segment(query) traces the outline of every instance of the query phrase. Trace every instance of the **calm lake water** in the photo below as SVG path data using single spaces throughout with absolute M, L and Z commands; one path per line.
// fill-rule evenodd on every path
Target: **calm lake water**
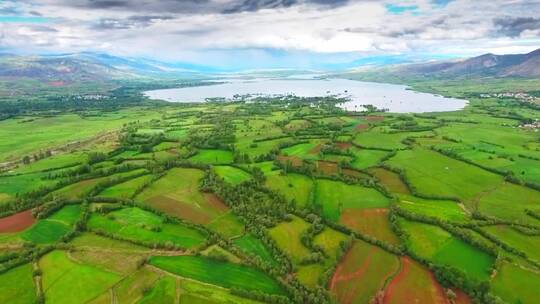
M 231 99 L 236 95 L 256 94 L 265 96 L 284 95 L 293 94 L 300 97 L 313 97 L 335 95 L 343 97 L 348 97 L 350 101 L 343 103 L 342 108 L 352 111 L 363 111 L 363 105 L 371 104 L 380 109 L 387 109 L 391 112 L 402 113 L 414 112 L 415 113 L 448 111 L 459 110 L 466 106 L 468 101 L 408 90 L 406 86 L 400 85 L 375 83 L 341 79 L 304 79 L 300 77 L 290 78 L 276 79 L 225 79 L 226 83 L 206 86 L 156 90 L 144 92 L 147 97 L 173 102 L 205 102 L 207 98 L 224 98 Z

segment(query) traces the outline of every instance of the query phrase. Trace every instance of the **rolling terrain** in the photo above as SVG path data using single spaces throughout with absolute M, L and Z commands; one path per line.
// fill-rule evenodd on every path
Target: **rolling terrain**
M 512 97 L 472 97 L 468 106 L 461 111 L 417 114 L 397 114 L 382 112 L 348 113 L 334 106 L 338 100 L 289 97 L 285 99 L 262 98 L 255 102 L 187 104 L 143 104 L 116 109 L 100 108 L 50 112 L 31 111 L 0 121 L 7 142 L 0 146 L 0 160 L 5 163 L 0 178 L 0 301 L 7 303 L 251 303 L 536 303 L 535 287 L 540 283 L 540 260 L 538 244 L 540 219 L 540 138 L 537 125 L 531 124 L 540 112 L 535 105 Z M 32 127 L 40 132 L 21 132 Z

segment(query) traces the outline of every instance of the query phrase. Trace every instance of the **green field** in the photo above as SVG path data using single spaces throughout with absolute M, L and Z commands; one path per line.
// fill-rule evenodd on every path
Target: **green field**
M 484 280 L 488 278 L 490 274 L 490 269 L 494 261 L 493 257 L 455 237 L 439 227 L 415 222 L 402 221 L 401 224 L 404 230 L 408 233 L 409 237 L 407 244 L 408 248 L 420 256 L 432 260 L 437 263 L 454 267 L 462 271 L 472 278 L 479 280 Z
M 192 248 L 202 244 L 206 236 L 194 229 L 178 224 L 173 224 L 167 223 L 160 217 L 147 211 L 137 208 L 125 208 L 103 215 L 93 214 L 88 222 L 89 229 L 114 235 L 123 239 L 130 240 L 139 241 L 149 245 L 156 243 L 161 244 L 165 244 L 169 243 L 184 248 Z
M 53 251 L 40 259 L 39 266 L 42 271 L 42 285 L 45 296 L 45 301 L 53 303 L 81 303 L 92 300 L 105 292 L 121 279 L 119 275 L 112 272 L 105 271 L 89 265 L 73 262 L 65 251 Z
M 80 209 L 80 205 L 68 205 L 56 212 L 50 217 L 40 220 L 26 231 L 22 232 L 20 236 L 24 240 L 39 244 L 53 243 L 58 241 L 67 233 L 71 230 L 74 223 L 79 219 Z
M 135 198 L 138 201 L 144 202 L 152 207 L 167 213 L 195 223 L 208 223 L 213 219 L 226 212 L 226 207 L 219 202 L 214 202 L 198 190 L 199 181 L 204 175 L 203 171 L 195 169 L 177 168 L 173 168 L 167 172 L 167 174 L 156 181 Z
M 526 304 L 531 303 L 535 303 L 538 299 L 536 291 L 537 287 L 540 283 L 540 276 L 537 272 L 528 270 L 508 263 L 504 263 L 492 283 L 492 290 L 505 301 L 509 303 L 522 303 Z
M 502 177 L 466 163 L 458 161 L 432 151 L 421 149 L 399 151 L 397 155 L 385 163 L 405 170 L 407 178 L 412 185 L 416 188 L 419 193 L 431 196 L 454 197 L 465 201 L 474 200 L 476 196 L 498 187 L 502 182 Z
M 246 234 L 239 238 L 234 239 L 234 244 L 247 253 L 259 257 L 266 262 L 275 263 L 272 256 L 268 250 L 260 240 L 249 234 Z
M 249 180 L 251 178 L 250 174 L 245 171 L 244 170 L 229 166 L 215 166 L 214 169 L 217 175 L 224 179 L 225 181 L 234 185 L 236 185 L 245 181 Z
M 186 278 L 190 278 L 228 288 L 235 287 L 250 290 L 256 290 L 271 294 L 281 294 L 284 292 L 277 283 L 262 272 L 245 266 L 228 263 L 201 257 L 191 256 L 165 257 L 167 256 L 155 256 L 150 259 L 150 264 L 157 267 Z
M 304 231 L 308 228 L 309 224 L 297 217 L 294 217 L 292 221 L 280 223 L 269 231 L 270 236 L 274 239 L 279 248 L 289 255 L 294 262 L 298 262 L 305 257 L 310 253 L 308 249 L 301 243 L 300 238 L 300 233 Z
M 283 176 L 279 171 L 272 171 L 267 174 L 266 184 L 269 188 L 277 191 L 281 193 L 290 201 L 295 200 L 297 207 L 304 207 L 311 203 L 313 193 L 314 183 L 309 177 L 303 175 L 291 173 Z
M 323 179 L 317 179 L 314 197 L 314 204 L 323 210 L 323 216 L 327 219 L 333 221 L 338 221 L 342 212 L 348 209 L 384 208 L 389 206 L 389 199 L 385 197 L 375 189 L 363 187 L 362 186 L 350 185 L 340 182 Z
M 200 80 L 147 79 L 118 80 L 98 103 L 65 86 L 71 98 L 46 90 L 27 102 L 35 107 L 17 109 L 19 100 L 27 97 L 14 92 L 1 107 L 19 111 L 0 113 L 0 255 L 0 303 L 40 303 L 40 285 L 45 303 L 337 303 L 418 303 L 459 304 L 484 303 L 497 297 L 506 303 L 536 303 L 540 269 L 540 133 L 534 124 L 540 113 L 538 106 L 510 97 L 478 97 L 489 92 L 523 91 L 538 97 L 537 82 L 524 79 L 486 79 L 475 81 L 410 80 L 413 86 L 434 93 L 468 99 L 468 105 L 460 111 L 427 113 L 347 112 L 335 106 L 343 101 L 334 97 L 304 98 L 295 96 L 238 98 L 233 102 L 169 103 L 146 100 L 140 93 L 147 90 L 198 85 Z M 278 77 L 292 72 L 281 71 L 263 72 Z M 67 105 L 71 99 L 78 99 L 76 108 Z M 0 96 L 5 88 L 0 80 Z
M 14 303 L 18 304 L 29 303 L 34 303 L 36 300 L 36 295 L 32 272 L 32 267 L 30 264 L 26 264 L 10 270 L 4 273 L 0 274 L 0 286 L 2 286 L 2 292 L 0 292 L 0 302 L 5 303 Z
M 204 149 L 199 151 L 196 155 L 190 158 L 190 160 L 197 163 L 210 164 L 229 164 L 233 162 L 233 156 L 232 152 L 223 150 L 212 150 Z
M 100 193 L 99 192 L 99 196 L 106 197 L 128 199 L 132 197 L 136 190 L 146 183 L 151 181 L 152 177 L 151 175 L 144 175 L 113 186 L 106 189 Z

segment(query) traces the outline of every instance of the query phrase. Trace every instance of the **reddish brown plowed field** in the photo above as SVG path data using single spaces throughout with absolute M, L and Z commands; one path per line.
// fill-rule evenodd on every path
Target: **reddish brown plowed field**
M 224 213 L 228 211 L 228 207 L 227 206 L 219 197 L 212 193 L 204 193 L 204 196 L 205 198 L 208 202 L 210 206 L 211 206 L 217 210 L 221 211 Z
M 361 277 L 365 272 L 371 261 L 372 257 L 375 252 L 375 247 L 372 247 L 369 252 L 368 256 L 358 268 L 354 271 L 350 273 L 346 272 L 350 269 L 344 269 L 343 264 L 338 265 L 338 266 L 331 281 L 330 288 L 331 290 L 335 289 L 336 283 L 340 281 L 350 281 L 355 278 Z M 349 258 L 346 256 L 350 255 L 351 251 L 349 251 L 344 258 L 345 259 Z
M 347 142 L 337 142 L 336 145 L 336 147 L 342 150 L 346 150 L 352 146 L 352 144 Z
M 372 122 L 379 122 L 384 120 L 385 118 L 384 116 L 380 116 L 375 115 L 371 116 L 367 116 L 366 119 L 367 121 Z
M 278 161 L 282 163 L 287 163 L 285 162 L 290 161 L 292 165 L 293 166 L 297 167 L 301 166 L 303 162 L 300 158 L 292 156 L 285 156 L 281 155 L 277 157 Z
M 324 161 L 317 161 L 317 167 L 318 171 L 319 171 L 326 175 L 332 175 L 337 174 L 338 170 L 338 167 L 336 163 Z
M 384 287 L 384 283 L 390 275 L 398 271 L 399 265 L 397 257 L 386 252 L 379 248 L 360 241 L 357 241 L 340 262 L 329 284 L 330 291 L 334 295 L 337 302 L 342 304 L 357 303 L 370 303 Z
M 392 231 L 387 217 L 388 209 L 382 208 L 376 208 L 372 209 L 347 209 L 343 211 L 339 222 L 357 232 L 363 233 L 384 241 L 397 245 L 399 244 L 399 239 Z
M 425 303 L 446 304 L 450 304 L 450 302 L 446 297 L 443 289 L 435 280 L 433 275 L 428 269 L 407 257 L 401 257 L 401 272 L 393 278 L 386 288 L 383 300 L 383 304 L 396 303 Z
M 35 221 L 35 220 L 30 209 L 26 211 L 22 212 L 6 217 L 0 219 L 0 233 L 10 233 L 19 232 L 24 230 L 32 225 Z
M 198 224 L 208 224 L 212 219 L 209 215 L 205 213 L 202 209 L 192 204 L 181 202 L 163 195 L 159 195 L 148 200 L 148 204 L 153 207 L 170 215 Z
M 310 154 L 314 154 L 315 155 L 319 154 L 322 148 L 322 144 L 319 144 L 313 148 L 309 151 Z
M 364 124 L 358 124 L 355 128 L 356 131 L 363 131 L 368 129 L 369 127 L 368 125 Z

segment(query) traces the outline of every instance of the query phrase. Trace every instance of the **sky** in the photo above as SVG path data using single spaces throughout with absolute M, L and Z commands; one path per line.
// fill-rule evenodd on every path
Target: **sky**
M 96 52 L 128 57 L 135 57 L 225 69 L 333 68 L 474 56 L 486 53 L 525 53 L 540 48 L 540 0 L 295 0 L 38 0 L 25 0 L 9 1 L 0 0 L 0 52 L 23 54 L 50 54 L 80 52 Z

